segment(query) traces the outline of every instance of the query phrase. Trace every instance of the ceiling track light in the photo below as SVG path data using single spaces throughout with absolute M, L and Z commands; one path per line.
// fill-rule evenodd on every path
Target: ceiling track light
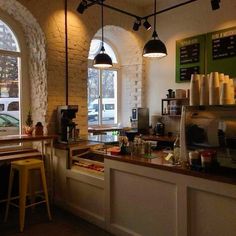
M 167 55 L 167 50 L 165 45 L 159 38 L 156 31 L 156 14 L 154 14 L 154 29 L 152 36 L 153 39 L 149 40 L 145 45 L 143 51 L 143 55 L 144 57 L 155 58 L 161 58 Z M 156 0 L 154 0 L 154 13 L 156 12 Z
M 141 26 L 141 19 L 139 18 L 137 18 L 134 23 L 133 28 L 134 31 L 138 31 L 140 26 Z
M 144 26 L 146 30 L 150 30 L 151 29 L 151 25 L 148 21 L 147 18 L 146 18 L 143 24 L 143 26 Z
M 211 4 L 212 10 L 216 10 L 220 8 L 220 0 L 211 0 Z
M 93 66 L 96 68 L 109 68 L 113 66 L 112 61 L 112 60 L 108 54 L 106 54 L 104 46 L 104 23 L 103 4 L 103 0 L 101 2 L 101 16 L 102 32 L 102 46 L 100 51 L 95 57 L 93 62 Z
M 87 8 L 88 3 L 87 2 L 86 0 L 82 0 L 82 1 L 79 5 L 77 9 L 77 12 L 81 14 L 83 14 L 83 13 Z

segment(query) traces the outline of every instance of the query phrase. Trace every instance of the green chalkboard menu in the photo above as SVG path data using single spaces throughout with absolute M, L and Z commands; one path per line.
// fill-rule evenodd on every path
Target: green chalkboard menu
M 209 73 L 213 71 L 219 71 L 224 73 L 230 75 L 230 77 L 236 77 L 236 27 L 235 27 L 227 29 L 210 33 L 209 32 L 206 36 L 207 60 L 207 73 Z
M 176 82 L 186 82 L 191 80 L 191 74 L 196 73 L 209 73 L 215 71 L 221 72 L 226 74 L 232 77 L 236 77 L 236 27 L 226 29 L 222 30 L 192 37 L 176 41 Z
M 190 81 L 191 78 L 191 74 L 198 73 L 204 73 L 205 69 L 205 58 L 204 54 L 205 48 L 205 35 L 200 35 L 193 37 L 184 39 L 176 42 L 176 82 L 183 82 Z

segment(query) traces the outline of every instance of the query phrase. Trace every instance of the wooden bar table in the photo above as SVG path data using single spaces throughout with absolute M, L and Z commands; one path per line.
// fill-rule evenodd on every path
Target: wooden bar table
M 50 147 L 49 160 L 48 164 L 49 164 L 49 175 L 50 188 L 52 192 L 52 198 L 54 194 L 53 185 L 54 185 L 53 156 L 53 142 L 56 137 L 56 135 L 31 135 L 33 136 L 27 135 L 8 135 L 6 136 L 0 136 L 0 154 L 2 150 L 2 152 L 6 152 L 6 154 L 9 149 L 9 155 L 10 154 L 12 150 L 21 150 L 21 147 L 11 147 L 12 144 L 18 144 L 27 143 L 41 142 L 41 153 L 43 160 L 45 157 L 45 145 L 49 143 Z M 9 156 L 9 158 L 2 156 L 0 156 L 0 162 L 3 161 L 11 160 L 10 155 Z M 10 148 L 3 148 L 7 145 L 10 145 Z

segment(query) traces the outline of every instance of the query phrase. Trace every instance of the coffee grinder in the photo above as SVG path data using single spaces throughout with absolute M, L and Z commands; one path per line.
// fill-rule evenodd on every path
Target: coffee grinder
M 76 128 L 77 124 L 72 120 L 76 117 L 76 113 L 78 112 L 78 106 L 76 105 L 68 105 L 66 106 L 58 106 L 57 113 L 58 126 L 59 142 L 67 142 L 76 141 Z

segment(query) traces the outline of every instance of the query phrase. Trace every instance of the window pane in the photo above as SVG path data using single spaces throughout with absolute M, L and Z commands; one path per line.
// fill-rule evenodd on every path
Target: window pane
M 0 55 L 0 107 L 1 105 L 0 114 L 1 118 L 6 122 L 0 126 L 0 135 L 19 134 L 19 119 L 20 115 L 19 108 L 19 68 L 20 60 L 16 57 Z
M 99 107 L 99 100 L 98 102 L 99 94 L 99 70 L 93 68 L 89 68 L 88 71 L 88 87 L 87 85 L 88 91 L 88 125 L 98 125 Z
M 0 115 L 0 135 L 10 135 L 19 134 L 19 120 L 9 115 L 1 114 Z
M 13 32 L 12 31 L 4 22 L 0 20 L 0 49 L 10 51 L 15 51 L 19 52 L 19 46 L 17 41 L 15 37 Z
M 102 73 L 102 102 L 103 106 L 102 115 L 102 124 L 113 124 L 117 123 L 117 94 L 116 96 L 117 88 L 117 71 L 107 70 L 103 70 Z
M 93 68 L 89 68 L 88 73 L 88 125 L 103 125 L 116 124 L 117 122 L 117 71 L 109 70 L 98 70 Z M 101 73 L 101 78 L 99 77 Z
M 18 85 L 18 66 L 19 62 L 18 58 L 10 56 L 0 55 L 0 97 L 18 97 L 19 86 Z
M 19 102 L 13 102 L 9 103 L 8 107 L 8 111 L 19 111 Z

